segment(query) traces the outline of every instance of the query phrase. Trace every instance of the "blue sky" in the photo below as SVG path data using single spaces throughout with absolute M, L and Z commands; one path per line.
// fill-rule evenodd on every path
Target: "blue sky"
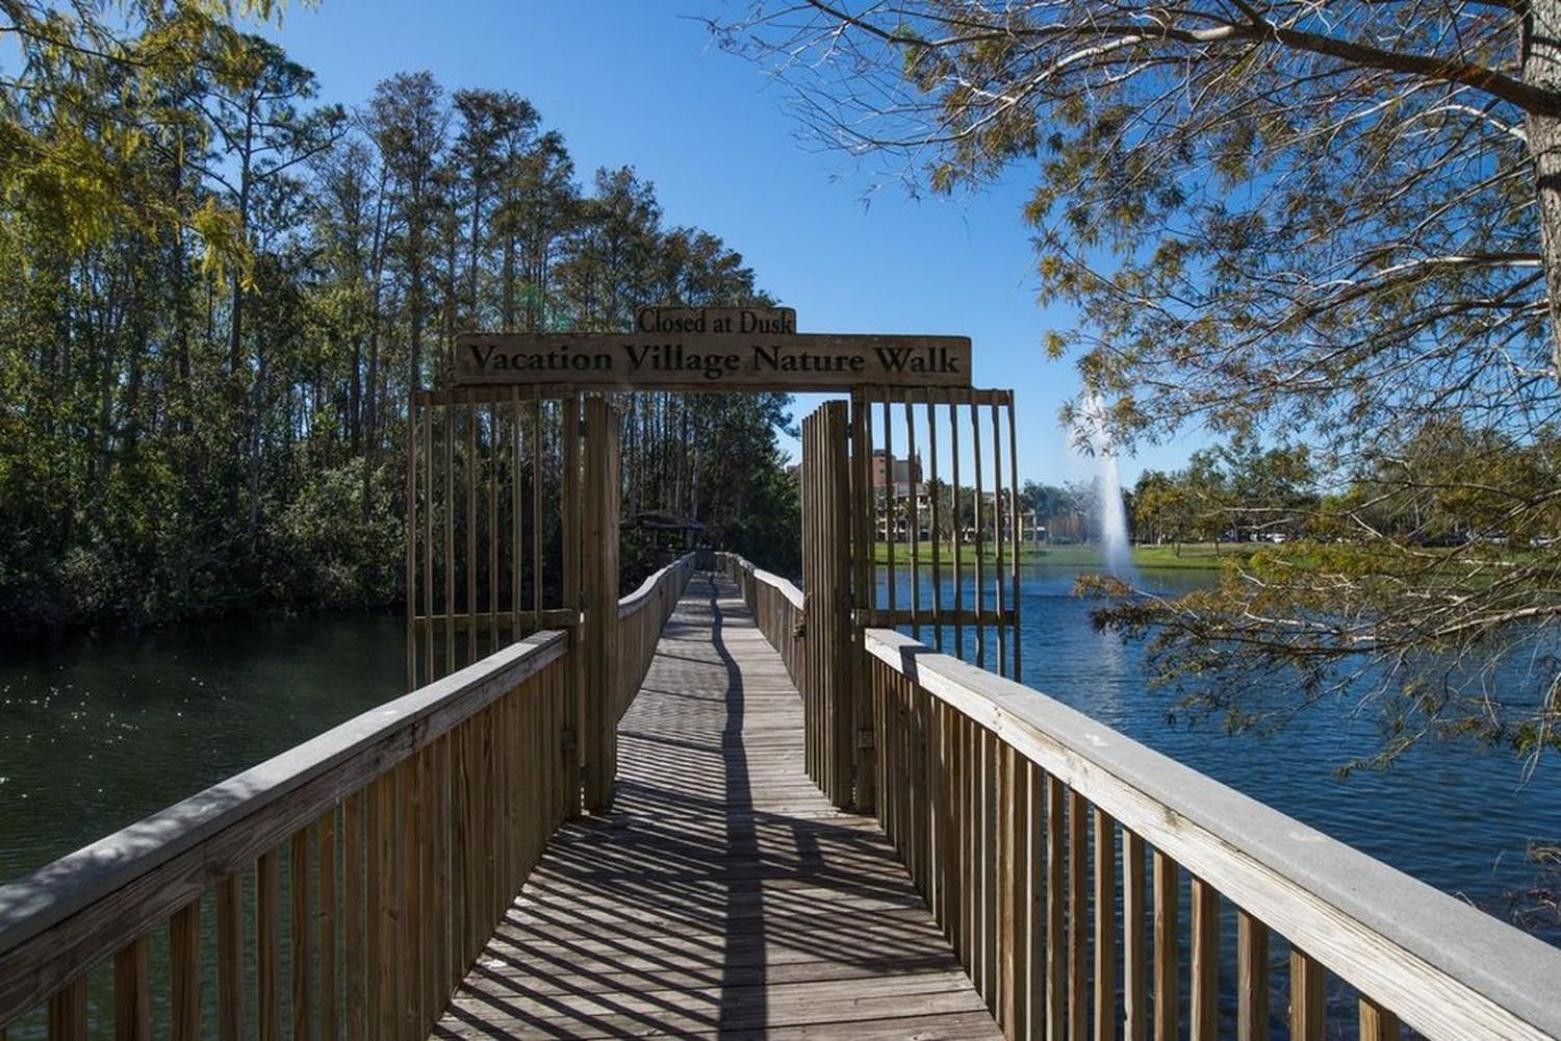
M 563 133 L 583 181 L 599 166 L 630 164 L 654 184 L 668 223 L 699 226 L 719 235 L 755 268 L 761 285 L 797 310 L 800 331 L 959 334 L 973 338 L 976 385 L 1016 389 L 1021 478 L 1056 482 L 1088 476 L 1094 465 L 1069 457 L 1057 409 L 1079 386 L 1071 363 L 1047 361 L 1039 346 L 1044 330 L 1072 324 L 1067 310 L 1046 311 L 1036 305 L 1031 246 L 1019 213 L 1031 178 L 1022 167 L 979 195 L 912 199 L 898 183 L 879 184 L 879 167 L 803 144 L 786 109 L 786 93 L 755 65 L 714 46 L 702 18 L 740 13 L 742 5 L 691 0 L 605 0 L 589 3 L 323 0 L 315 10 L 290 5 L 280 27 L 265 30 L 320 77 L 323 99 L 356 106 L 366 100 L 379 80 L 398 71 L 429 69 L 447 89 L 470 86 L 512 90 L 530 98 L 548 125 Z M 1123 480 L 1130 484 L 1143 467 L 1178 467 L 1202 439 L 1186 439 L 1122 460 Z M 799 417 L 813 407 L 805 397 L 797 402 Z

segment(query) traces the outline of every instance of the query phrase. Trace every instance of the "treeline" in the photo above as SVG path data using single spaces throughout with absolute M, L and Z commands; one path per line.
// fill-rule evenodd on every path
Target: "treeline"
M 356 110 L 316 104 L 316 78 L 269 41 L 194 15 L 176 39 L 183 61 L 142 61 L 146 37 L 171 31 L 151 20 L 114 41 L 65 25 L 99 46 L 66 49 L 22 33 L 28 76 L 3 87 L 3 155 L 10 166 L 0 207 L 0 629 L 15 635 L 85 625 L 128 625 L 267 607 L 340 608 L 396 603 L 401 591 L 403 443 L 409 390 L 439 384 L 457 330 L 625 329 L 639 304 L 737 305 L 764 301 L 750 268 L 714 234 L 666 224 L 652 187 L 629 167 L 598 170 L 582 184 L 563 139 L 522 96 L 498 90 L 447 90 L 426 72 L 391 76 Z M 624 400 L 626 514 L 652 510 L 704 523 L 707 537 L 786 569 L 795 553 L 797 505 L 773 432 L 788 421 L 786 397 L 654 396 Z
M 1416 430 L 1384 450 L 1353 460 L 1341 480 L 1307 446 L 1282 445 L 1265 448 L 1249 437 L 1193 452 L 1186 467 L 1172 472 L 1145 470 L 1126 497 L 1135 540 L 1155 543 L 1312 540 L 1317 542 L 1449 548 L 1479 544 L 1512 548 L 1545 547 L 1561 538 L 1561 515 L 1549 490 L 1561 465 L 1561 435 L 1542 429 L 1524 440 L 1500 429 L 1467 425 L 1454 415 Z
M 1134 541 L 1178 546 L 1185 542 L 1211 542 L 1282 541 L 1331 531 L 1338 526 L 1319 512 L 1324 499 L 1318 487 L 1320 473 L 1312 454 L 1305 445 L 1263 448 L 1255 439 L 1237 437 L 1227 444 L 1202 449 L 1191 454 L 1187 466 L 1176 471 L 1145 470 L 1125 497 Z

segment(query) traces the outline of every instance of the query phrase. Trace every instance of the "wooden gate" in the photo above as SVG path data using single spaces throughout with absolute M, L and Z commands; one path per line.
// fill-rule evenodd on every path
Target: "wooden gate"
M 437 680 L 539 630 L 564 628 L 587 653 L 564 730 L 564 755 L 582 786 L 574 808 L 601 809 L 610 798 L 616 747 L 606 705 L 616 682 L 613 631 L 617 621 L 619 482 L 617 415 L 605 398 L 581 395 L 566 388 L 508 387 L 417 391 L 410 412 L 406 475 L 406 673 L 408 689 Z
M 1012 678 L 1021 675 L 1019 573 L 1022 531 L 1012 391 L 953 388 L 899 390 L 872 388 L 821 406 L 803 424 L 802 507 L 805 673 L 800 684 L 805 705 L 806 764 L 809 775 L 837 806 L 871 813 L 876 801 L 875 705 L 867 693 L 867 656 L 859 651 L 865 628 L 899 628 L 943 651 Z
M 859 627 L 901 628 L 939 650 L 1011 678 L 1021 677 L 1019 570 L 1023 529 L 1017 470 L 1013 391 L 952 388 L 907 389 L 869 389 L 853 394 L 851 405 L 854 540 L 875 550 L 854 556 L 855 623 Z

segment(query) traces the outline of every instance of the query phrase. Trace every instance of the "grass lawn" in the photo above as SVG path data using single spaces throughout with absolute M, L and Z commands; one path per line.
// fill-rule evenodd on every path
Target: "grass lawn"
M 1132 547 L 1135 566 L 1156 568 L 1215 569 L 1227 558 L 1242 556 L 1250 550 L 1236 545 L 1217 546 L 1212 543 L 1185 543 L 1178 549 L 1169 545 L 1144 545 Z M 1023 546 L 1020 551 L 1020 563 L 1066 566 L 1093 566 L 1102 562 L 1098 547 L 1092 544 Z M 894 546 L 895 564 L 910 564 L 910 546 L 901 543 Z M 918 548 L 918 560 L 926 567 L 932 563 L 932 542 L 921 542 Z M 975 548 L 967 544 L 960 548 L 960 563 L 975 563 Z M 886 564 L 888 558 L 888 545 L 880 541 L 875 547 L 875 561 Z M 940 550 L 940 560 L 943 565 L 953 564 L 953 552 L 945 543 Z M 982 556 L 983 562 L 996 562 L 995 547 L 988 543 Z M 1005 561 L 1011 559 L 1012 546 L 1005 543 Z

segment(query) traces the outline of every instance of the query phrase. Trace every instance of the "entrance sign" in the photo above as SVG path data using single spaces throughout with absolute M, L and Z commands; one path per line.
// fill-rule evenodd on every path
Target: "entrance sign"
M 945 336 L 798 334 L 791 308 L 666 308 L 641 308 L 634 333 L 465 333 L 457 337 L 454 350 L 454 383 L 465 386 L 540 384 L 562 384 L 609 389 L 749 390 L 786 392 L 847 391 L 860 387 L 971 387 L 971 343 L 967 337 Z
M 969 387 L 971 383 L 971 342 L 964 336 L 843 336 L 829 332 L 798 332 L 792 307 L 641 307 L 634 319 L 635 332 L 464 332 L 456 337 L 455 385 L 565 384 L 621 390 L 853 390 L 859 387 Z
M 456 339 L 454 378 L 458 385 L 563 383 L 624 389 L 670 388 L 700 390 L 842 391 L 859 386 L 970 387 L 970 339 L 962 337 L 809 334 L 744 336 L 708 333 L 681 334 L 463 334 Z
M 796 311 L 788 307 L 725 307 L 717 308 L 645 307 L 638 309 L 635 326 L 637 332 L 648 334 L 685 333 L 707 333 L 749 335 L 796 335 Z

